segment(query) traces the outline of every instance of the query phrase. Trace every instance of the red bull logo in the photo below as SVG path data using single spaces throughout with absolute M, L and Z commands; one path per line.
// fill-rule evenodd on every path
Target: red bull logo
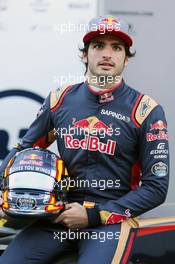
M 96 131 L 100 131 L 98 132 L 103 131 L 104 131 L 104 133 L 110 136 L 111 136 L 111 129 L 112 129 L 111 125 L 107 126 L 106 124 L 101 121 L 98 121 L 95 125 L 94 123 L 93 129 Z
M 24 159 L 29 159 L 36 160 L 39 159 L 37 160 L 42 160 L 42 156 L 41 156 L 34 154 L 28 154 L 30 155 L 26 155 L 25 154 Z
M 112 17 L 107 17 L 109 18 L 102 18 L 101 21 L 107 23 L 109 25 L 111 25 L 115 23 L 120 24 L 120 22 L 116 19 Z
M 158 134 L 148 133 L 146 135 L 147 142 L 149 142 L 159 140 L 168 140 L 168 134 L 166 132 L 162 131 L 161 130 Z
M 87 119 L 89 118 L 85 119 L 84 119 L 74 122 L 74 124 L 73 128 L 80 128 L 85 129 L 85 130 L 89 128 L 90 124 L 90 121 Z
M 114 31 L 112 30 L 119 31 L 120 29 L 120 22 L 116 19 L 113 18 L 113 17 L 110 17 L 106 18 L 102 18 L 101 21 L 102 23 L 98 26 L 98 30 L 102 32 L 103 35 L 105 32 L 105 30 L 110 31 Z
M 74 139 L 72 135 L 65 135 L 64 139 L 65 145 L 66 148 L 73 149 L 78 149 L 80 148 L 84 150 L 97 151 L 110 155 L 114 155 L 116 146 L 116 141 L 111 140 L 107 140 L 107 143 L 100 142 L 99 138 L 94 136 L 86 135 L 84 139 L 78 140 L 80 139 Z
M 99 131 L 99 135 L 101 133 L 106 134 L 110 136 L 111 136 L 112 132 L 112 125 L 107 125 L 96 117 L 97 116 L 91 116 L 87 118 L 79 120 L 73 123 L 73 125 L 72 129 L 77 128 L 79 128 L 86 131 L 88 134 L 92 134 L 93 135 L 98 133 Z
M 78 149 L 80 148 L 84 150 L 97 151 L 111 155 L 114 155 L 115 150 L 116 146 L 116 141 L 110 140 L 108 139 L 106 143 L 100 141 L 100 137 L 105 137 L 105 135 L 111 136 L 113 132 L 111 125 L 107 125 L 96 117 L 97 116 L 90 116 L 90 117 L 76 121 L 74 119 L 73 125 L 70 129 L 71 134 L 65 134 L 64 139 L 65 147 L 71 149 Z M 73 131 L 76 136 L 75 129 L 79 128 L 80 130 L 81 131 L 77 131 L 77 136 L 80 132 L 80 135 L 84 134 L 84 138 L 80 140 L 81 139 L 74 138 L 72 133 Z M 98 137 L 94 135 L 99 135 L 99 137 Z M 84 132 L 86 133 L 82 133 L 82 131 Z
M 150 131 L 155 130 L 160 130 L 167 129 L 167 124 L 165 123 L 161 120 L 158 121 L 150 125 Z
M 123 215 L 115 213 L 112 213 L 108 218 L 106 222 L 106 224 L 112 224 L 119 223 L 123 221 L 128 219 L 128 215 Z
M 113 97 L 112 91 L 111 93 L 107 93 L 100 95 L 100 96 L 99 102 L 101 103 L 108 102 L 114 100 L 114 95 Z
M 22 160 L 18 163 L 21 165 L 32 165 L 39 166 L 43 166 L 43 162 L 42 161 L 30 160 L 32 159 L 28 160 Z

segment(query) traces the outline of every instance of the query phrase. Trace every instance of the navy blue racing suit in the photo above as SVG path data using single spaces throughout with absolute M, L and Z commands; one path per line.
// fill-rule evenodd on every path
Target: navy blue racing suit
M 7 157 L 1 167 L 1 172 L 4 170 L 9 160 L 16 152 L 29 147 L 35 146 L 46 147 L 56 139 L 59 152 L 65 163 L 71 177 L 70 188 L 68 195 L 68 202 L 78 202 L 82 204 L 87 208 L 89 228 L 104 225 L 117 224 L 146 212 L 164 202 L 168 188 L 169 165 L 167 124 L 163 110 L 161 106 L 148 96 L 140 93 L 134 89 L 128 86 L 123 81 L 118 85 L 104 92 L 95 92 L 86 82 L 67 86 L 63 88 L 65 89 L 52 91 L 46 99 L 40 110 L 36 119 L 32 124 L 26 134 L 23 138 L 21 143 L 16 146 Z

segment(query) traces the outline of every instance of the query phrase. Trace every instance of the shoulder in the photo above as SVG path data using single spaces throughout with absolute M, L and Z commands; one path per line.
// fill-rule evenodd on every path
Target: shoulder
M 56 107 L 58 106 L 59 102 L 61 102 L 68 91 L 71 89 L 72 85 L 71 84 L 67 84 L 61 87 L 62 88 L 58 88 L 56 89 L 51 91 L 50 96 L 50 107 L 51 111 Z
M 154 109 L 154 108 L 158 106 L 158 103 L 152 98 L 148 95 L 143 94 L 136 90 L 130 87 L 128 87 L 133 95 L 133 100 L 132 115 L 132 119 L 136 126 L 139 127 L 142 125 L 142 124 L 147 118 Z
M 53 113 L 62 103 L 66 95 L 77 89 L 82 83 L 77 83 L 79 84 L 67 84 L 61 87 L 51 91 L 50 96 L 50 108 Z

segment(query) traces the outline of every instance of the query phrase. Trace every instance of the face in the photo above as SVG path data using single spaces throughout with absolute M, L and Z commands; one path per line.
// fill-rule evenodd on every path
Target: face
M 83 61 L 84 63 L 88 63 L 87 75 L 88 77 L 99 76 L 97 77 L 104 76 L 112 76 L 113 78 L 117 76 L 121 76 L 125 66 L 126 66 L 128 62 L 128 58 L 126 55 L 125 49 L 124 42 L 115 36 L 103 35 L 104 36 L 99 36 L 97 37 L 90 43 L 89 48 L 87 54 L 83 54 Z

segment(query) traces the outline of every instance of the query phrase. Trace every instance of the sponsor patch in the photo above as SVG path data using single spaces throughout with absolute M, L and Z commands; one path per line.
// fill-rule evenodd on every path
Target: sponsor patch
M 141 117 L 145 117 L 147 110 L 151 108 L 150 102 L 150 98 L 146 99 L 146 100 L 141 102 L 140 115 Z
M 154 154 L 154 159 L 166 159 L 167 157 L 167 155 L 163 155 L 161 154 L 157 155 L 157 153 L 155 156 Z
M 102 131 L 106 134 L 110 136 L 112 135 L 112 124 L 106 125 L 103 121 L 99 120 L 96 116 L 90 116 L 88 117 L 83 119 L 77 120 L 79 121 L 74 120 L 73 123 L 72 129 L 76 128 L 80 128 L 90 134 L 94 135 L 95 132 L 102 132 Z
M 64 139 L 65 145 L 66 148 L 73 149 L 80 149 L 80 148 L 84 150 L 97 151 L 110 155 L 114 155 L 116 146 L 116 141 L 111 140 L 107 140 L 107 143 L 100 142 L 99 138 L 94 136 L 86 135 L 84 139 L 78 140 L 80 139 L 74 139 L 72 135 L 65 135 Z
M 167 124 L 161 120 L 158 121 L 150 125 L 150 131 L 155 130 L 160 130 L 167 129 Z
M 42 161 L 30 160 L 22 160 L 18 163 L 21 165 L 32 165 L 39 166 L 43 166 L 43 162 Z
M 146 134 L 146 138 L 147 142 L 150 142 L 158 140 L 168 140 L 168 133 L 164 132 L 166 131 L 161 131 L 157 134 L 149 133 Z
M 157 149 L 154 149 L 150 151 L 150 155 L 154 155 L 154 158 L 157 159 L 163 159 L 167 158 L 168 153 L 168 149 L 165 149 L 165 143 L 160 143 L 157 145 Z
M 106 224 L 113 224 L 121 222 L 125 220 L 127 220 L 128 216 L 126 215 L 121 215 L 113 212 L 112 214 L 111 212 L 111 214 L 108 218 L 106 222 Z
M 160 143 L 157 145 L 157 149 L 165 149 L 165 143 Z
M 108 93 L 105 93 L 99 96 L 100 97 L 99 100 L 100 103 L 108 102 L 114 100 L 114 96 L 113 96 L 112 92 Z
M 24 159 L 31 160 L 43 160 L 43 157 L 34 153 L 28 155 L 24 155 Z
M 139 127 L 141 126 L 144 121 L 155 107 L 157 106 L 157 104 L 153 99 L 146 95 L 140 96 L 142 95 L 140 95 L 133 108 L 132 113 L 132 119 L 136 126 Z
M 65 95 L 66 91 L 68 91 L 71 87 L 71 85 L 69 84 L 66 85 L 58 89 L 52 91 L 50 95 L 50 105 L 51 111 L 54 111 L 54 108 L 58 105 L 59 105 L 60 100 L 63 95 Z
M 156 163 L 152 166 L 151 171 L 155 176 L 162 177 L 166 176 L 168 173 L 168 167 L 165 163 L 161 162 L 157 162 L 159 163 Z
M 108 110 L 102 109 L 101 112 L 102 116 L 103 115 L 111 116 L 119 120 L 123 121 L 127 123 L 130 122 L 131 118 L 130 120 L 130 117 L 123 115 L 123 114 Z

